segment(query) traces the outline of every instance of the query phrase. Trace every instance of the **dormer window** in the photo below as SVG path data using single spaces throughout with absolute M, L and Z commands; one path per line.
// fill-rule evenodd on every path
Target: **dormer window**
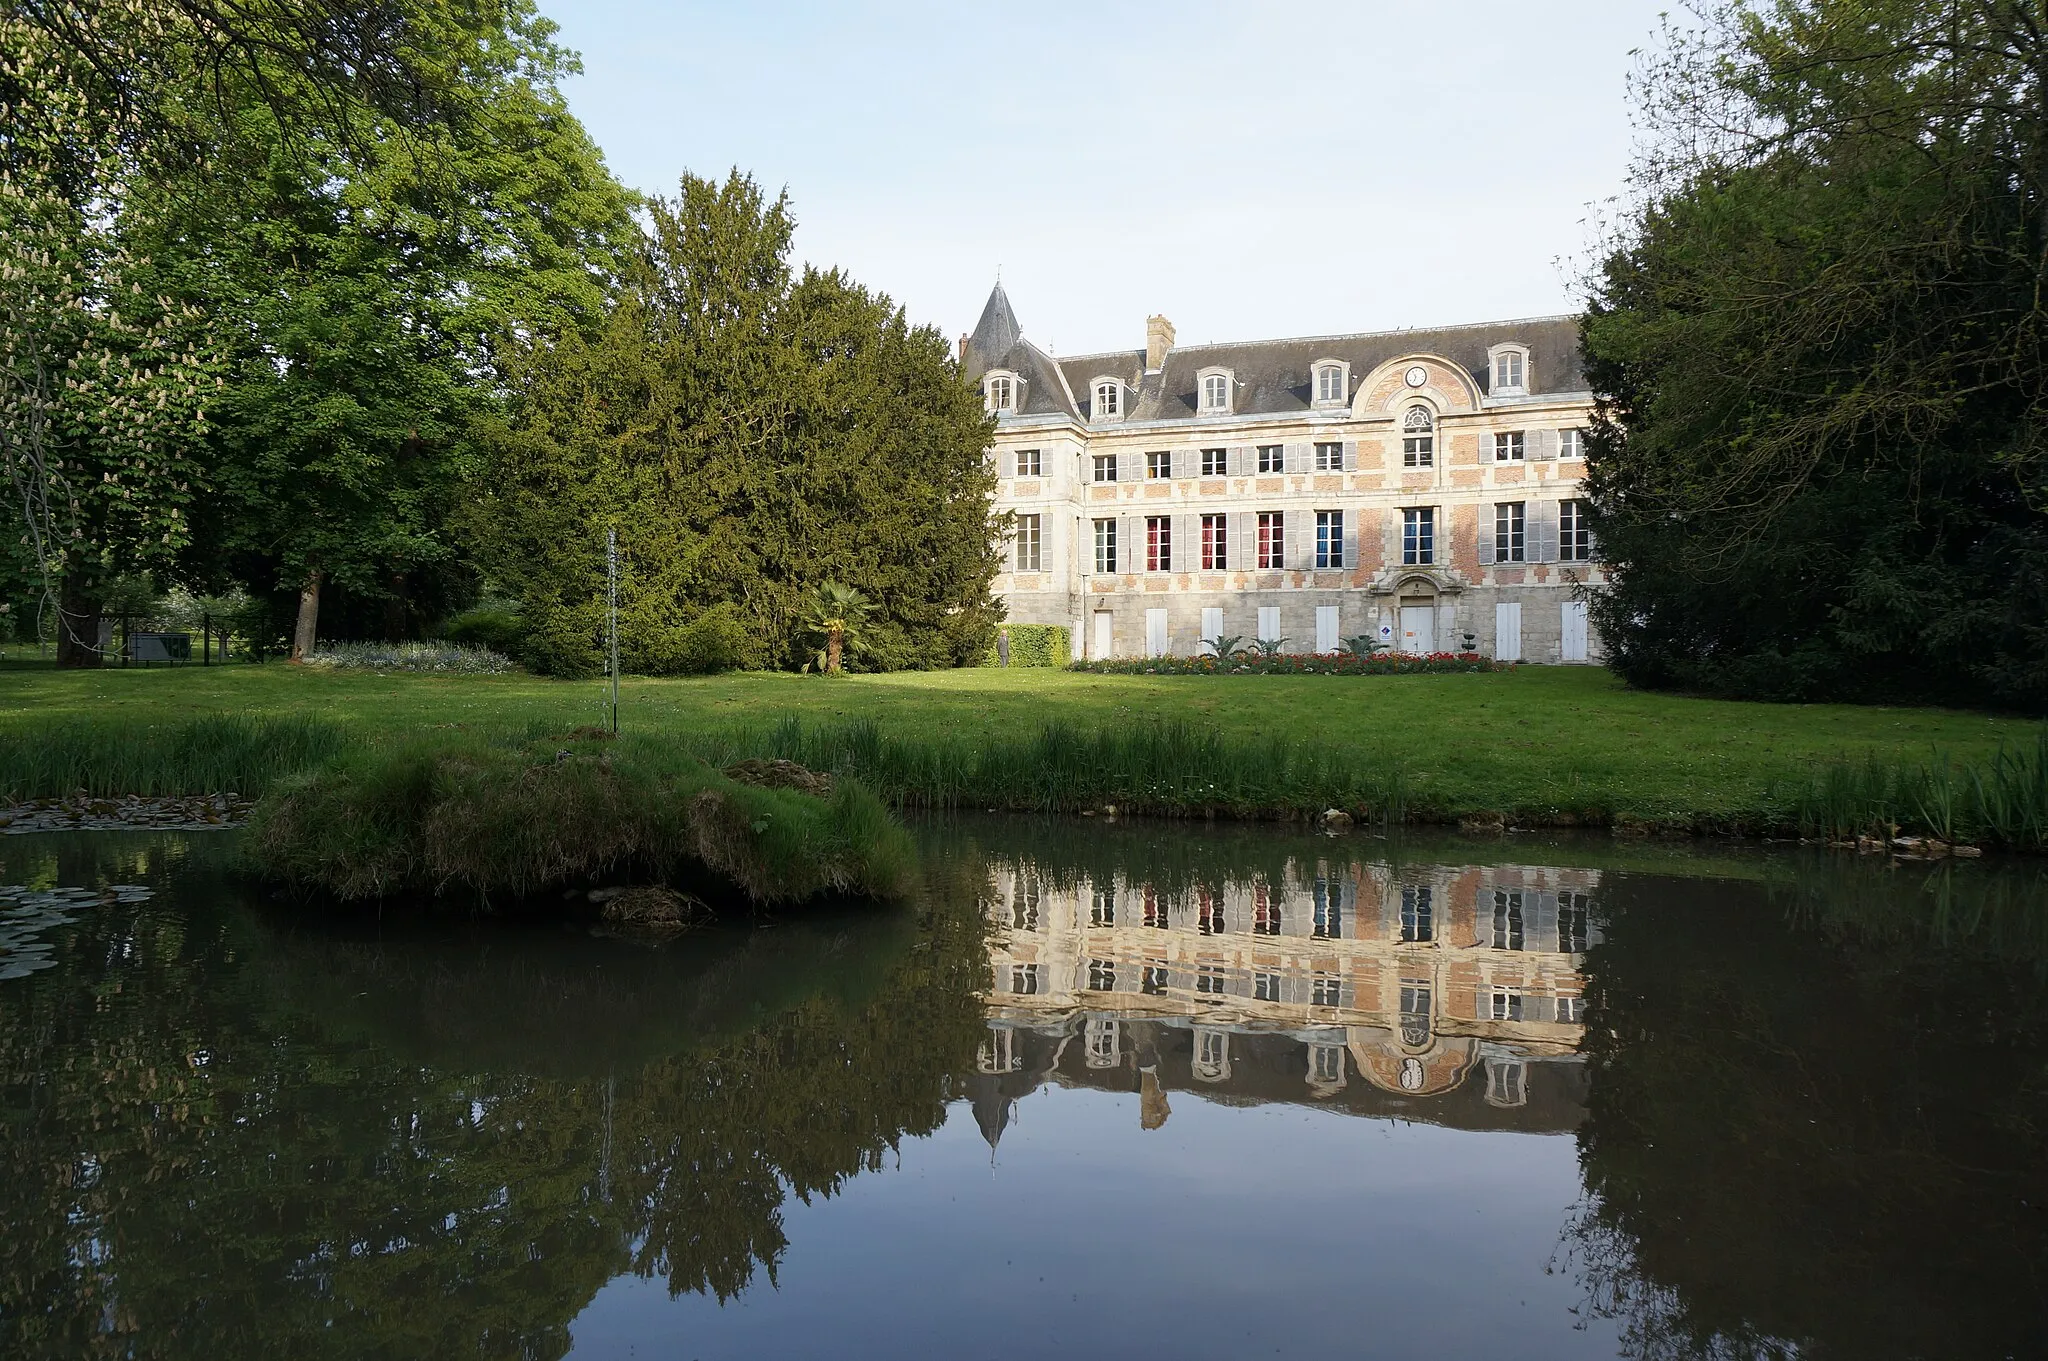
M 1314 404 L 1318 406 L 1341 406 L 1347 401 L 1348 375 L 1347 367 L 1339 362 L 1330 361 L 1319 363 L 1314 369 Z
M 1012 379 L 1005 374 L 989 377 L 986 386 L 987 410 L 998 413 L 1005 413 L 1014 409 L 1014 385 Z
M 1528 356 L 1526 348 L 1520 345 L 1503 345 L 1494 347 L 1490 351 L 1492 374 L 1492 390 L 1495 395 L 1519 395 L 1527 392 L 1528 378 Z
M 1205 414 L 1227 414 L 1233 409 L 1233 376 L 1229 370 L 1205 370 L 1198 375 L 1198 393 L 1201 412 Z
M 1096 380 L 1093 386 L 1094 394 L 1092 417 L 1097 420 L 1119 418 L 1124 414 L 1124 385 L 1119 379 L 1105 378 Z

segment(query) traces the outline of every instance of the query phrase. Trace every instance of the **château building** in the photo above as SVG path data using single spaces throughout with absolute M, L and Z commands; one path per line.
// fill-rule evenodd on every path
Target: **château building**
M 1026 338 L 999 283 L 959 357 L 998 423 L 991 452 L 1001 478 L 996 510 L 1015 515 L 997 587 L 1013 622 L 1068 626 L 1076 659 L 1198 653 L 1219 637 L 1282 641 L 1285 651 L 1336 651 L 1347 639 L 1372 638 L 1402 653 L 1476 649 L 1503 660 L 1582 663 L 1600 658 L 1580 588 L 1602 580 L 1579 489 L 1590 395 L 1579 362 L 1576 318 L 1554 317 L 1432 329 L 1181 347 L 1166 317 L 1149 317 L 1144 349 L 1055 358 Z
M 1116 874 L 1050 879 L 1029 863 L 996 863 L 989 902 L 987 1034 L 977 1058 L 976 1114 L 992 1143 L 1008 1120 L 1008 1103 L 1042 1081 L 1137 1092 L 1147 1127 L 1165 1122 L 1175 1090 L 1241 1102 L 1306 1102 L 1363 1115 L 1394 1115 L 1469 1128 L 1567 1130 L 1579 1123 L 1585 1094 L 1583 954 L 1599 942 L 1598 871 L 1525 865 L 1403 866 L 1330 860 L 1294 860 L 1281 875 L 1248 881 L 1172 887 Z

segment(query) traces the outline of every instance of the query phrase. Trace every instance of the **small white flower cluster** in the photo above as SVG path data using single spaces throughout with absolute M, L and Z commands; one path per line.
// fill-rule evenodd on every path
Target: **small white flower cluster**
M 309 664 L 340 669 L 457 674 L 502 674 L 514 667 L 509 658 L 488 648 L 443 641 L 389 643 L 347 642 L 325 644 L 307 659 Z

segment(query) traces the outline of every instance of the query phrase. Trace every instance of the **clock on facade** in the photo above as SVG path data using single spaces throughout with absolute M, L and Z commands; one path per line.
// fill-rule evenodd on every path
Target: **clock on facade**
M 1428 375 L 1426 370 L 1423 366 L 1417 365 L 1407 369 L 1405 376 L 1406 383 L 1411 387 L 1419 388 L 1426 383 Z

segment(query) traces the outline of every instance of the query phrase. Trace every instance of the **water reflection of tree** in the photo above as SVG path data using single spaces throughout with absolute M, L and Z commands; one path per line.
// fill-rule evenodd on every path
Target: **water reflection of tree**
M 2039 1354 L 2048 1343 L 2048 1015 L 2029 932 L 2004 919 L 1999 898 L 2025 903 L 2004 875 L 1935 879 L 1836 866 L 1770 895 L 1750 886 L 1610 875 L 1605 884 L 1606 938 L 1589 956 L 1591 1095 L 1580 1141 L 1589 1205 L 1570 1233 L 1569 1256 L 1597 1311 L 1622 1320 L 1632 1355 L 1655 1358 L 1781 1356 L 2001 1356 Z
M 469 1061 L 478 1053 L 431 1028 L 378 1029 L 379 1010 L 421 1009 L 492 989 L 520 991 L 536 1008 L 590 970 L 586 960 L 551 969 L 542 951 L 485 952 L 478 979 L 447 978 L 422 1005 L 404 968 L 381 978 L 363 941 L 276 932 L 245 910 L 192 904 L 96 909 L 66 941 L 64 966 L 15 983 L 0 1001 L 0 1355 L 17 1356 L 558 1356 L 568 1348 L 568 1323 L 604 1281 L 628 1269 L 729 1297 L 781 1255 L 783 1198 L 829 1194 L 908 1135 L 937 1127 L 950 1074 L 969 1067 L 979 1027 L 973 895 L 957 910 L 932 910 L 918 932 L 891 931 L 879 958 L 860 923 L 787 927 L 789 967 L 809 974 L 752 1015 L 743 1007 L 650 1058 L 634 1035 L 585 1033 L 595 1051 L 586 1067 Z M 715 961 L 676 967 L 669 955 L 616 949 L 608 963 L 647 1009 L 606 1012 L 605 1030 L 651 1025 L 720 985 Z M 848 991 L 836 971 L 871 968 L 878 986 Z M 335 1014 L 343 998 L 361 994 L 359 1014 Z

